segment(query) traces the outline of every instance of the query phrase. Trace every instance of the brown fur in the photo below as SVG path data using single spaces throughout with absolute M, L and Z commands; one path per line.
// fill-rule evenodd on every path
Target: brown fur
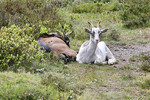
M 73 50 L 67 46 L 65 42 L 61 39 L 57 37 L 48 37 L 44 38 L 46 37 L 41 37 L 40 40 L 40 42 L 44 43 L 46 45 L 51 48 L 52 52 L 57 56 L 57 59 L 59 59 L 59 55 L 63 53 L 64 54 L 67 56 L 75 58 L 77 54 L 76 51 Z

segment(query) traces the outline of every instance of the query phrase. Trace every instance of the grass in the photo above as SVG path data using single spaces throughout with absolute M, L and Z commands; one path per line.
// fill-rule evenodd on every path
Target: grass
M 64 94 L 65 98 L 67 97 L 67 93 L 63 93 L 63 91 L 61 95 L 59 95 L 59 91 L 56 89 L 55 89 L 53 85 L 49 85 L 47 86 L 40 83 L 42 83 L 40 75 L 36 74 L 24 73 L 5 72 L 1 72 L 0 75 L 0 89 L 1 87 L 0 92 L 0 99 L 16 99 L 14 100 L 19 99 L 17 100 L 22 99 L 33 99 L 31 100 L 40 99 L 46 99 L 48 98 L 57 99 Z M 68 95 L 69 97 L 69 94 Z
M 55 67 L 57 66 L 48 66 L 51 68 L 45 68 L 48 70 L 44 73 L 38 73 L 34 74 L 21 72 L 22 73 L 6 72 L 1 72 L 0 75 L 0 91 L 1 99 L 18 99 L 22 98 L 25 99 L 32 98 L 32 99 L 49 98 L 53 99 L 64 98 L 61 100 L 66 100 L 66 98 L 72 97 L 76 100 L 84 100 L 82 99 L 91 100 L 100 100 L 98 99 L 104 100 L 109 99 L 116 100 L 123 99 L 121 100 L 132 99 L 144 98 L 146 99 L 148 98 L 149 90 L 146 89 L 150 87 L 148 82 L 147 81 L 150 75 L 148 72 L 146 75 L 142 72 L 136 72 L 136 69 L 132 69 L 132 67 L 117 68 L 113 68 L 112 66 L 101 65 L 87 64 L 80 64 L 73 62 L 70 63 L 66 65 Z
M 124 70 L 135 70 L 136 69 L 135 66 L 127 65 L 123 65 L 125 66 L 121 66 L 117 69 Z

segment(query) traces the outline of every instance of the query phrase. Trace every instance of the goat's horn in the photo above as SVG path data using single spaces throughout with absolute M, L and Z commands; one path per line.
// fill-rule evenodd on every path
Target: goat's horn
M 65 35 L 68 37 L 73 31 L 69 32 L 68 31 Z
M 62 31 L 64 36 L 65 36 L 65 34 L 63 26 L 62 27 Z
M 101 22 L 100 20 L 97 25 L 98 28 Z
M 94 25 L 92 23 L 88 22 L 88 25 L 89 23 L 92 27 L 93 29 Z

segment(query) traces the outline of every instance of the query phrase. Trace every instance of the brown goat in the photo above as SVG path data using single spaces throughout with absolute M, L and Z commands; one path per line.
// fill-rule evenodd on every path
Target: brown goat
M 69 47 L 63 40 L 57 37 L 40 37 L 39 42 L 45 45 L 45 47 L 50 48 L 52 52 L 56 55 L 58 60 L 59 60 L 60 56 L 58 55 L 63 54 L 64 54 L 68 57 L 72 57 L 70 58 L 75 59 L 77 54 L 76 51 L 75 51 L 70 48 Z
M 61 39 L 70 47 L 69 43 L 70 41 L 68 37 L 72 32 L 73 31 L 65 33 L 64 32 L 63 30 L 63 35 L 62 35 L 55 33 L 48 33 L 48 35 L 54 35 L 52 36 L 57 37 Z

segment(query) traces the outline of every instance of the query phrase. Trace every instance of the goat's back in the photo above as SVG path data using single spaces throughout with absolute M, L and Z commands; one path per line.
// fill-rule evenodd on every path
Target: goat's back
M 66 54 L 68 56 L 76 57 L 77 53 L 73 50 L 68 47 L 68 45 L 66 45 L 66 43 L 61 39 L 56 37 L 52 37 L 46 38 L 41 37 L 40 40 L 40 42 L 44 43 L 47 47 L 51 48 L 52 52 L 56 54 L 57 55 L 61 54 L 62 53 Z

